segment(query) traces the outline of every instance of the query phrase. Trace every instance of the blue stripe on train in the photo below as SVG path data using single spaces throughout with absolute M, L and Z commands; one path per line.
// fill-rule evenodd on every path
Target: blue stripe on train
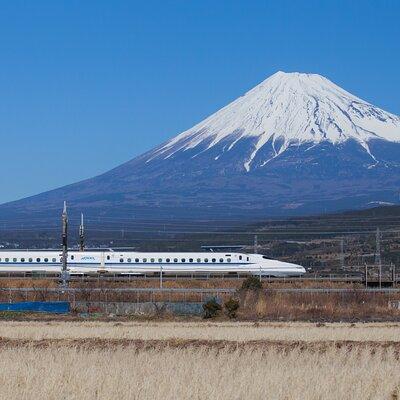
M 197 265 L 251 265 L 255 263 L 221 263 L 217 262 L 213 263 L 214 262 L 204 263 L 181 263 L 177 262 L 177 263 L 172 262 L 168 263 L 129 263 L 125 262 L 123 263 L 105 263 L 105 266 L 115 266 L 117 265 L 122 266 L 126 265 L 129 266 L 140 265 L 138 266 L 146 265 L 150 266 L 151 265 L 184 265 L 196 266 Z M 55 263 L 47 262 L 49 263 L 29 262 L 0 262 L 0 266 L 2 265 L 13 266 L 11 265 L 44 266 L 61 266 L 61 263 Z M 102 264 L 98 263 L 88 263 L 72 262 L 68 262 L 68 265 L 77 266 L 86 266 L 90 267 L 98 265 L 99 266 Z

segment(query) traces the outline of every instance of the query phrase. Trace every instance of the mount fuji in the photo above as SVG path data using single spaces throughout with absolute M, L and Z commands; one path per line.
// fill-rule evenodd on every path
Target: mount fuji
M 377 107 L 351 94 L 322 76 L 315 74 L 277 72 L 234 101 L 196 125 L 150 151 L 100 176 L 21 200 L 0 206 L 0 217 L 34 213 L 44 215 L 52 210 L 59 210 L 62 200 L 67 200 L 74 208 L 98 215 L 133 215 L 144 218 L 201 217 L 239 218 L 305 214 L 327 212 L 398 202 L 400 185 L 400 118 Z

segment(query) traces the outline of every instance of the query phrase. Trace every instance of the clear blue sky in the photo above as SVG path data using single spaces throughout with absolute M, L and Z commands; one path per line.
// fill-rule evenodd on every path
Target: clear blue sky
M 351 92 L 395 114 L 400 114 L 400 1 L 394 1 L 200 1 L 110 1 L 41 0 L 29 1 L 10 0 L 1 2 L 0 13 L 0 169 L 0 203 L 33 194 L 96 175 L 134 157 L 195 124 L 278 70 L 320 73 Z

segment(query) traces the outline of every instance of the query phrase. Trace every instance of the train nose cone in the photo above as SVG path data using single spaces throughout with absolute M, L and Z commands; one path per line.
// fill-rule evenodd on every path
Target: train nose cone
M 306 273 L 306 269 L 303 266 L 295 264 L 292 264 L 292 266 L 299 275 L 305 274 Z

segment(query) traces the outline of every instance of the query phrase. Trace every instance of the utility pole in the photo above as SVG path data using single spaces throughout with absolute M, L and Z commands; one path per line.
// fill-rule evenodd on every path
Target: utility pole
M 67 206 L 65 201 L 64 200 L 64 204 L 62 216 L 62 268 L 61 275 L 62 287 L 65 288 L 68 286 L 69 277 L 68 268 L 67 270 L 68 248 L 68 223 Z
M 254 235 L 254 253 L 257 254 L 258 252 L 258 236 L 256 235 Z
M 375 260 L 375 264 L 378 268 L 379 274 L 379 288 L 383 287 L 382 286 L 382 268 L 381 255 L 380 242 L 381 236 L 379 226 L 376 231 L 376 245 Z
M 340 257 L 341 269 L 344 270 L 344 240 L 345 239 L 341 238 L 340 245 Z
M 81 252 L 83 252 L 85 247 L 84 242 L 84 220 L 83 213 L 81 213 L 81 222 L 79 228 L 79 248 Z
M 392 286 L 395 286 L 396 284 L 396 268 L 394 263 L 391 263 L 392 280 Z

